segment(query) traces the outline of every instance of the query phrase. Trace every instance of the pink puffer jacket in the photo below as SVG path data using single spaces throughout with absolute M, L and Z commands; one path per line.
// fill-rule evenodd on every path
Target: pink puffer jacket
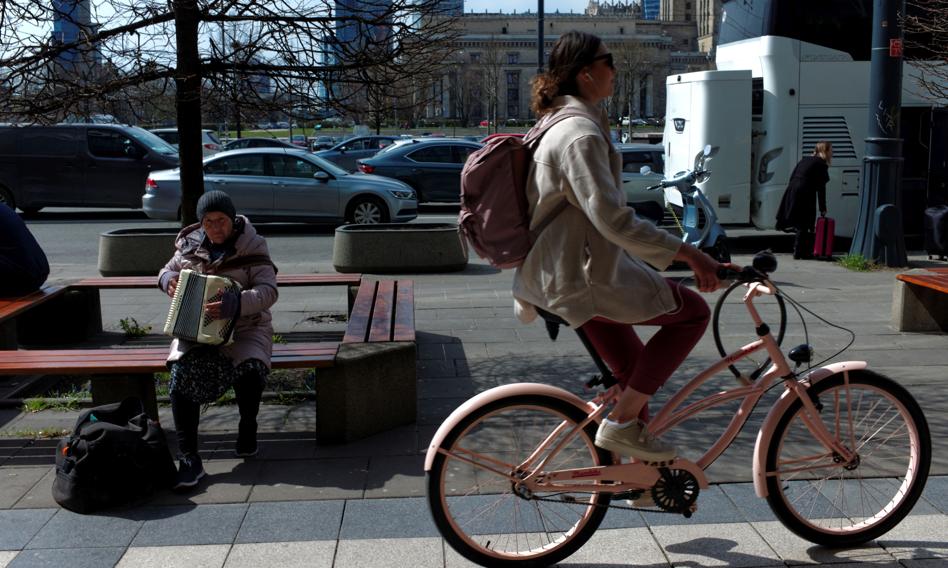
M 223 354 L 231 358 L 235 366 L 248 359 L 253 358 L 261 360 L 269 367 L 272 353 L 272 318 L 269 309 L 278 299 L 278 294 L 275 267 L 269 259 L 268 247 L 264 238 L 259 235 L 246 217 L 238 216 L 237 226 L 243 225 L 242 232 L 236 240 L 233 253 L 211 262 L 209 251 L 206 247 L 204 230 L 197 224 L 183 228 L 176 239 L 176 253 L 159 273 L 159 284 L 164 273 L 171 272 L 176 275 L 186 268 L 202 273 L 230 277 L 242 286 L 240 312 L 232 344 L 220 348 Z M 176 339 L 172 343 L 168 361 L 176 361 L 186 352 L 197 344 L 189 341 Z M 259 256 L 264 261 L 250 265 L 218 270 L 223 262 L 249 256 Z

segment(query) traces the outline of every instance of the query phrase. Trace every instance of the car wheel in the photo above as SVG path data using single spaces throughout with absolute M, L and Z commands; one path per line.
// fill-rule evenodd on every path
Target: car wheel
M 362 197 L 355 200 L 350 204 L 346 218 L 349 223 L 360 224 L 372 224 L 388 222 L 388 213 L 385 206 L 380 200 L 370 197 Z
M 12 194 L 9 190 L 4 187 L 0 186 L 0 204 L 6 205 L 12 209 L 15 209 L 15 203 Z

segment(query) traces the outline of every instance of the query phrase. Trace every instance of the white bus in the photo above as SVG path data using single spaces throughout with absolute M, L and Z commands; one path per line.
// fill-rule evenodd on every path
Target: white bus
M 668 76 L 666 83 L 665 171 L 672 173 L 691 168 L 696 155 L 709 143 L 716 151 L 708 163 L 713 175 L 700 187 L 712 201 L 722 224 L 750 224 L 762 229 L 774 228 L 777 208 L 794 167 L 801 157 L 811 154 L 817 140 L 830 140 L 834 151 L 827 191 L 828 213 L 836 219 L 837 236 L 852 237 L 858 216 L 862 166 L 867 132 L 870 65 L 871 0 L 844 2 L 780 0 L 724 2 L 715 70 Z M 903 224 L 907 236 L 920 235 L 924 207 L 945 202 L 948 173 L 948 108 L 925 98 L 917 82 L 918 71 L 908 61 L 904 66 L 901 123 L 904 161 L 902 187 Z M 680 206 L 680 196 L 670 191 L 665 198 Z

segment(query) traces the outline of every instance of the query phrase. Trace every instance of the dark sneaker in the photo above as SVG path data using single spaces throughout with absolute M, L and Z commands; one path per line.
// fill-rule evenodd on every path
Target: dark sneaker
M 200 457 L 195 454 L 183 456 L 179 461 L 179 467 L 175 484 L 174 489 L 179 490 L 193 487 L 197 485 L 200 479 L 206 475 Z
M 244 437 L 238 436 L 234 452 L 235 456 L 241 458 L 246 458 L 255 456 L 258 452 L 258 447 L 256 437 L 249 437 L 251 436 Z

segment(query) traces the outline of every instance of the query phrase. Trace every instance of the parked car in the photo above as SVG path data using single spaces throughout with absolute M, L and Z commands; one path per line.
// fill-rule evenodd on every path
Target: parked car
M 664 147 L 660 144 L 620 144 L 615 147 L 621 153 L 623 162 L 622 173 L 622 183 L 628 204 L 636 208 L 640 215 L 657 221 L 661 220 L 665 208 L 664 193 L 658 190 L 648 190 L 644 188 L 656 185 L 664 176 Z M 648 167 L 648 173 L 643 173 L 643 167 Z
M 327 150 L 316 152 L 316 155 L 332 162 L 348 171 L 356 171 L 356 162 L 361 159 L 370 157 L 399 138 L 395 136 L 389 136 L 373 135 L 371 136 L 360 136 L 347 139 Z
M 290 137 L 290 143 L 294 145 L 299 147 L 306 148 L 307 146 L 307 137 L 302 134 L 295 134 Z
M 416 191 L 419 202 L 445 202 L 456 203 L 460 201 L 460 174 L 465 161 L 471 153 L 482 147 L 479 143 L 457 139 L 417 138 L 408 140 L 402 140 L 381 151 L 373 157 L 359 160 L 359 170 L 367 174 L 376 174 L 396 179 L 406 183 Z
M 335 143 L 334 139 L 330 136 L 324 135 L 315 137 L 312 143 L 312 151 L 316 152 L 317 151 L 331 148 Z
M 215 154 L 221 150 L 222 146 L 214 131 L 205 129 L 200 132 L 202 132 L 202 141 L 203 153 L 205 157 Z M 150 131 L 167 142 L 175 148 L 178 148 L 179 141 L 179 137 L 177 128 L 158 128 Z
M 496 138 L 512 136 L 521 138 L 525 137 L 525 133 L 493 133 L 484 137 L 479 141 L 483 144 L 485 144 L 489 141 Z
M 258 137 L 250 137 L 246 138 L 240 138 L 229 142 L 224 146 L 223 151 L 228 151 L 240 149 L 274 147 L 290 149 L 298 149 L 298 147 L 283 141 L 276 138 Z
M 417 202 L 415 193 L 408 185 L 395 180 L 371 175 L 353 175 L 303 149 L 259 148 L 223 152 L 204 161 L 204 191 L 221 190 L 231 195 L 237 209 L 255 222 L 264 221 L 356 223 L 407 222 L 417 217 Z M 152 172 L 147 180 L 141 202 L 147 216 L 154 219 L 177 220 L 180 216 L 180 169 Z
M 157 136 L 141 128 L 124 125 L 63 124 L 52 126 L 20 126 L 0 127 L 0 202 L 32 214 L 47 206 L 140 208 L 141 189 L 150 171 L 176 167 L 179 160 L 177 150 Z

